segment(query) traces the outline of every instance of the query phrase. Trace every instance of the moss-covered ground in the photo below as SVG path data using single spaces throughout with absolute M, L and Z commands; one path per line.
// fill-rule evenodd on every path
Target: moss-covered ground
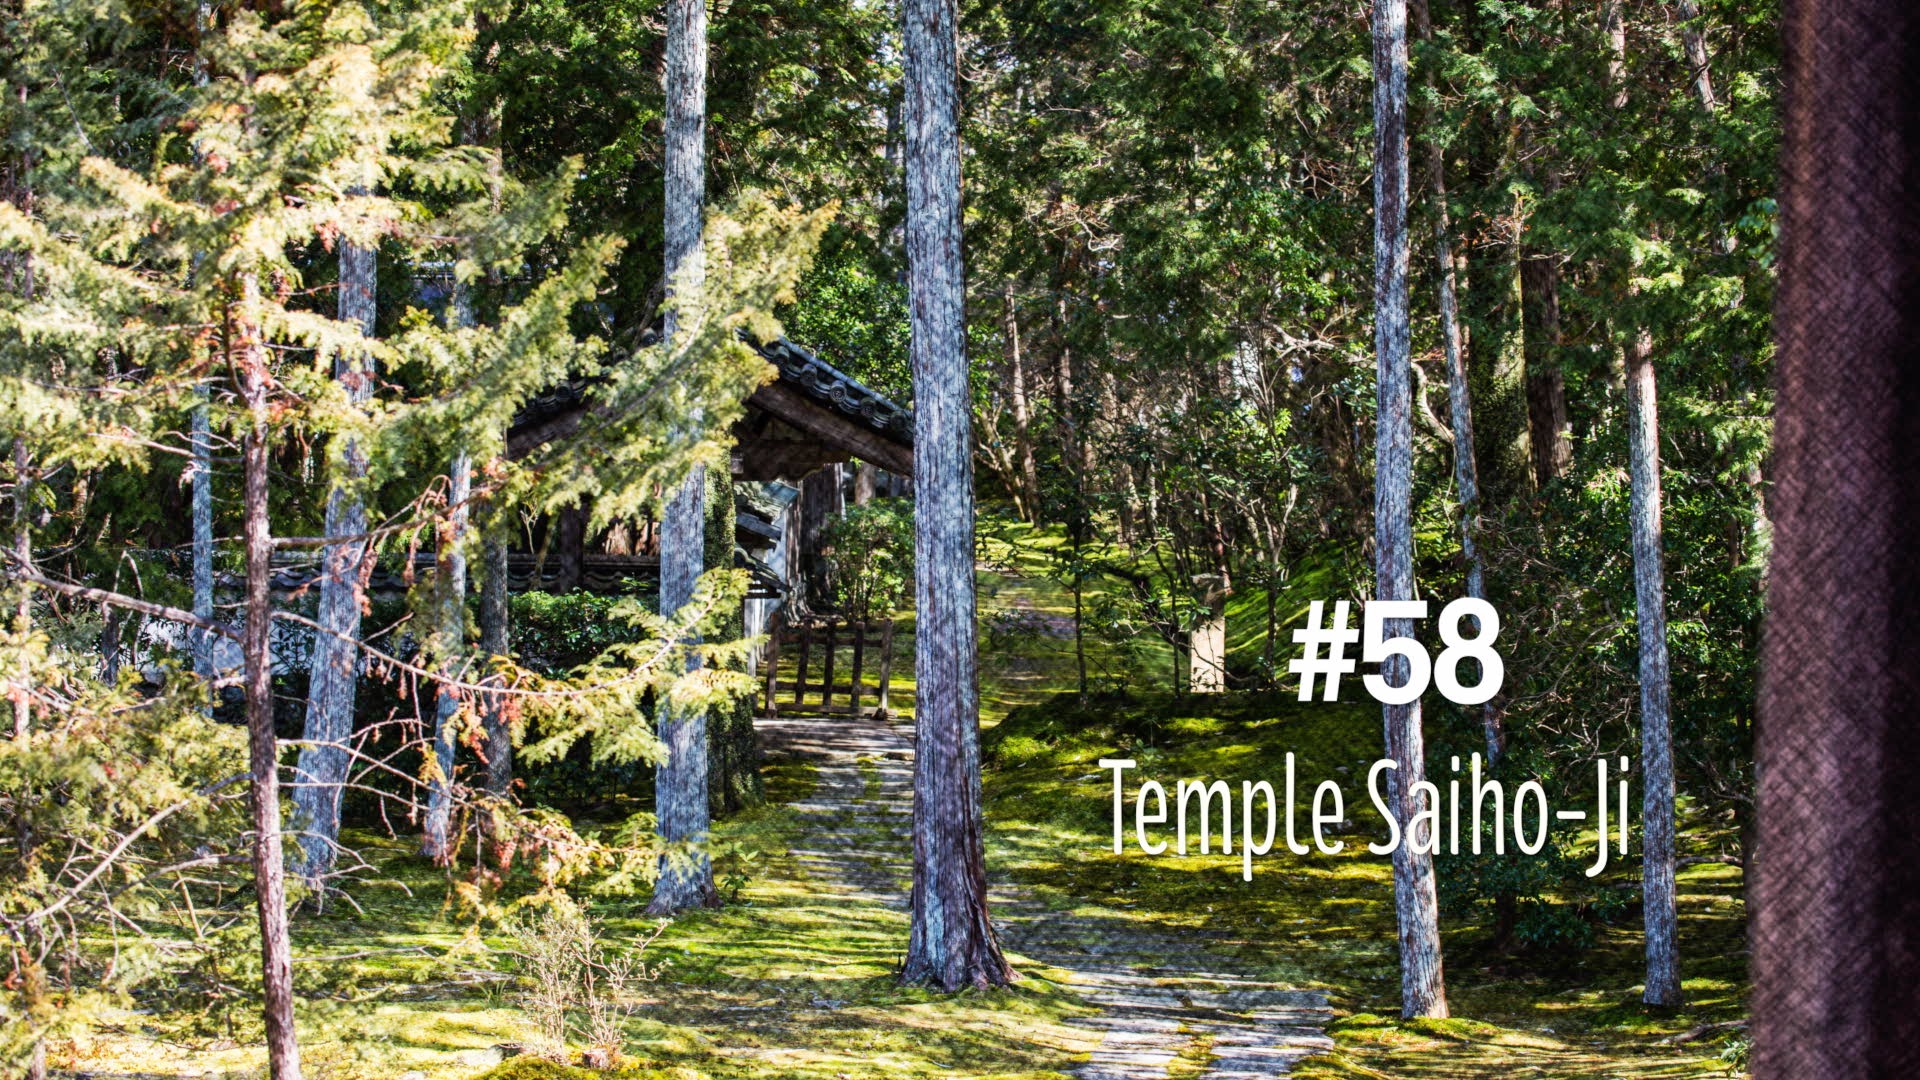
M 1120 927 L 1201 929 L 1243 969 L 1331 996 L 1337 1049 L 1299 1068 L 1305 1077 L 1662 1077 L 1738 1075 L 1745 999 L 1744 910 L 1739 869 L 1706 861 L 1680 872 L 1681 941 L 1688 1006 L 1672 1013 L 1639 1006 L 1640 941 L 1630 917 L 1599 925 L 1592 948 L 1538 952 L 1493 948 L 1485 927 L 1450 920 L 1444 929 L 1451 1020 L 1400 1022 L 1388 862 L 1362 849 L 1381 829 L 1364 797 L 1364 767 L 1381 754 L 1377 711 L 1357 705 L 1303 705 L 1287 697 L 1171 695 L 1172 652 L 1154 638 L 1086 640 L 1094 689 L 1128 691 L 1078 700 L 1069 593 L 1049 575 L 1051 538 L 1019 534 L 982 552 L 982 692 L 991 873 L 1019 881 L 1051 905 L 1097 911 Z M 905 915 L 893 907 L 824 898 L 793 851 L 800 825 L 792 804 L 813 790 L 813 767 L 795 760 L 769 763 L 769 804 L 720 823 L 720 838 L 753 852 L 749 878 L 727 908 L 682 917 L 644 955 L 660 971 L 626 1025 L 629 1077 L 850 1079 L 939 1076 L 1059 1077 L 1090 1049 L 1088 1033 L 1065 1022 L 1089 1010 L 1079 997 L 1041 976 L 1009 989 L 947 996 L 898 987 L 891 976 L 907 935 Z M 512 943 L 455 911 L 444 875 L 416 859 L 407 841 L 364 833 L 353 838 L 379 869 L 323 915 L 303 914 L 296 923 L 301 1034 L 310 1076 L 328 1080 L 422 1076 L 432 1080 L 578 1080 L 591 1075 L 516 1057 L 498 1065 L 496 1046 L 526 1042 L 534 1031 L 499 951 Z M 1321 779 L 1339 779 L 1349 798 L 1341 854 L 1294 856 L 1277 847 L 1242 881 L 1240 856 L 1113 854 L 1111 773 L 1097 767 L 1101 757 L 1133 757 L 1142 778 L 1231 780 L 1280 779 L 1284 753 L 1294 752 L 1303 801 Z M 132 1008 L 82 1039 L 52 1047 L 55 1068 L 98 1075 L 260 1076 L 261 1058 L 244 948 L 238 949 L 225 1004 L 189 1015 Z M 652 933 L 641 895 L 582 897 L 614 947 Z M 1236 654 L 1263 648 L 1265 597 L 1236 601 L 1231 632 Z M 1717 850 L 1726 827 L 1683 805 L 1683 854 Z M 1276 604 L 1282 626 L 1294 624 L 1316 580 L 1305 572 Z M 911 708 L 911 637 L 899 636 L 895 707 Z M 1084 604 L 1120 583 L 1092 580 Z M 1619 867 L 1604 882 L 1632 886 Z

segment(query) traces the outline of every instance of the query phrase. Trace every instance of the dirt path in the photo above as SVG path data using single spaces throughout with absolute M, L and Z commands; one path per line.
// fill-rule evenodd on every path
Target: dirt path
M 1066 983 L 1101 1011 L 1076 1023 L 1100 1033 L 1099 1046 L 1073 1073 L 1085 1080 L 1131 1080 L 1164 1077 L 1177 1058 L 1203 1067 L 1199 1075 L 1210 1080 L 1286 1077 L 1295 1061 L 1333 1046 L 1323 1029 L 1331 1015 L 1323 996 L 1246 978 L 1222 959 L 1208 955 L 1204 936 L 1166 934 L 1116 914 L 1108 917 L 1049 910 L 1015 884 L 994 887 L 994 908 L 1005 946 L 1015 954 L 1071 973 Z M 757 722 L 768 755 L 801 757 L 818 763 L 815 789 L 794 805 L 806 831 L 792 851 L 822 887 L 855 902 L 905 909 L 911 877 L 912 733 L 899 726 L 868 719 L 784 718 Z

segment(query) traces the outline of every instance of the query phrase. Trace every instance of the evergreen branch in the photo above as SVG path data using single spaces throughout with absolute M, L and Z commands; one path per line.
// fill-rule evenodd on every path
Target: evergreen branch
M 154 617 L 181 623 L 219 636 L 238 644 L 240 635 L 227 626 L 201 617 L 183 609 L 150 602 L 112 591 L 61 582 L 31 571 L 22 571 L 16 568 L 10 574 L 15 579 L 82 600 L 113 605 Z M 10 550 L 6 554 L 10 562 L 17 562 L 17 557 Z

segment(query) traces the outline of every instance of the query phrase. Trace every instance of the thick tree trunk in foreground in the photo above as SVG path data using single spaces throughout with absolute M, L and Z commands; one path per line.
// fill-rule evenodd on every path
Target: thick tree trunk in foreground
M 1710 114 L 1716 110 L 1717 104 L 1704 37 L 1699 23 L 1700 11 L 1694 0 L 1678 0 L 1679 13 L 1682 20 L 1682 36 L 1683 46 L 1693 78 L 1696 99 L 1704 111 Z
M 901 981 L 952 990 L 1005 984 L 1014 977 L 1001 952 L 988 914 L 979 765 L 971 414 L 964 332 L 964 294 L 956 88 L 956 17 L 954 0 L 904 0 L 906 169 L 911 359 L 915 389 L 916 676 L 917 680 L 912 926 Z
M 350 439 L 342 452 L 343 475 L 337 479 L 327 505 L 324 528 L 331 542 L 323 549 L 316 619 L 329 633 L 316 633 L 309 663 L 310 679 L 304 737 L 293 796 L 304 855 L 299 872 L 319 891 L 335 861 L 342 789 L 351 767 L 349 754 L 360 657 L 353 643 L 359 636 L 361 613 L 359 570 L 366 542 L 353 539 L 366 531 L 366 513 L 358 492 L 342 488 L 364 478 L 367 466 L 365 452 Z M 376 252 L 343 240 L 339 247 L 338 319 L 357 324 L 366 336 L 375 330 Z M 356 405 L 371 398 L 371 357 L 364 357 L 356 364 L 343 357 L 336 360 L 335 375 Z
M 1788 0 L 1781 30 L 1786 80 L 1779 210 L 1774 510 L 1776 523 L 1757 720 L 1758 873 L 1752 880 L 1752 1075 L 1758 1080 L 1868 1080 L 1920 1076 L 1920 1011 L 1913 1006 L 1920 965 L 1920 862 L 1911 856 L 1920 824 L 1913 769 L 1920 754 L 1920 575 L 1920 499 L 1911 450 L 1920 434 L 1920 308 L 1912 294 L 1920 248 L 1920 204 L 1912 196 L 1920 159 L 1920 84 L 1912 77 L 1920 50 L 1920 10 L 1906 0 Z
M 1643 888 L 1647 973 L 1644 1001 L 1669 1007 L 1681 1003 L 1676 935 L 1674 777 L 1670 724 L 1670 707 L 1656 383 L 1649 335 L 1641 330 L 1627 345 L 1627 410 L 1631 488 L 1630 511 L 1639 649 L 1639 671 L 1642 730 L 1641 771 L 1643 842 Z
M 270 636 L 272 615 L 270 581 L 273 546 L 269 518 L 269 431 L 267 354 L 254 319 L 258 300 L 258 283 L 250 277 L 243 280 L 242 312 L 229 322 L 228 333 L 242 339 L 233 347 L 244 396 L 251 414 L 251 427 L 243 442 L 246 593 L 243 646 L 254 846 L 252 856 L 262 948 L 262 985 L 270 1076 L 275 1080 L 300 1080 L 301 1070 L 294 1024 L 290 950 L 279 800 L 278 747 L 274 721 Z
M 1415 600 L 1411 519 L 1412 445 L 1412 390 L 1407 276 L 1409 249 L 1406 221 L 1408 181 L 1406 0 L 1375 0 L 1372 21 L 1375 135 L 1375 330 L 1378 361 L 1375 488 L 1376 600 Z M 1390 791 L 1403 840 L 1392 855 L 1400 954 L 1403 1016 L 1447 1016 L 1432 855 L 1415 853 L 1415 842 L 1428 843 L 1423 826 L 1416 834 L 1414 820 L 1420 804 L 1412 786 L 1424 778 L 1424 753 L 1420 702 L 1382 706 L 1388 756 L 1398 763 Z M 1405 685 L 1411 673 L 1403 656 L 1385 661 L 1382 672 L 1391 685 Z M 1390 620 L 1384 625 L 1387 638 L 1414 635 L 1411 620 Z
M 670 287 L 697 298 L 705 278 L 701 252 L 707 52 L 707 16 L 704 0 L 669 0 L 667 17 L 665 189 L 666 276 Z M 668 756 L 656 766 L 656 812 L 662 841 L 704 847 L 710 826 L 708 736 L 704 711 L 661 707 L 657 725 Z M 704 468 L 694 470 L 682 483 L 662 516 L 660 548 L 660 611 L 665 615 L 686 604 L 703 569 L 706 476 Z M 692 907 L 718 905 L 709 857 L 700 849 L 691 860 L 663 857 L 649 914 L 670 915 Z M 679 320 L 669 314 L 667 336 L 672 338 Z

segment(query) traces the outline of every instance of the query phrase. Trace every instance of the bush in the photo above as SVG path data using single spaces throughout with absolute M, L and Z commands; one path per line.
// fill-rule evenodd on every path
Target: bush
M 911 597 L 914 586 L 914 535 L 911 503 L 889 497 L 850 507 L 830 521 L 823 532 L 823 554 L 827 563 L 827 589 L 833 605 L 849 619 L 860 621 L 888 617 Z

